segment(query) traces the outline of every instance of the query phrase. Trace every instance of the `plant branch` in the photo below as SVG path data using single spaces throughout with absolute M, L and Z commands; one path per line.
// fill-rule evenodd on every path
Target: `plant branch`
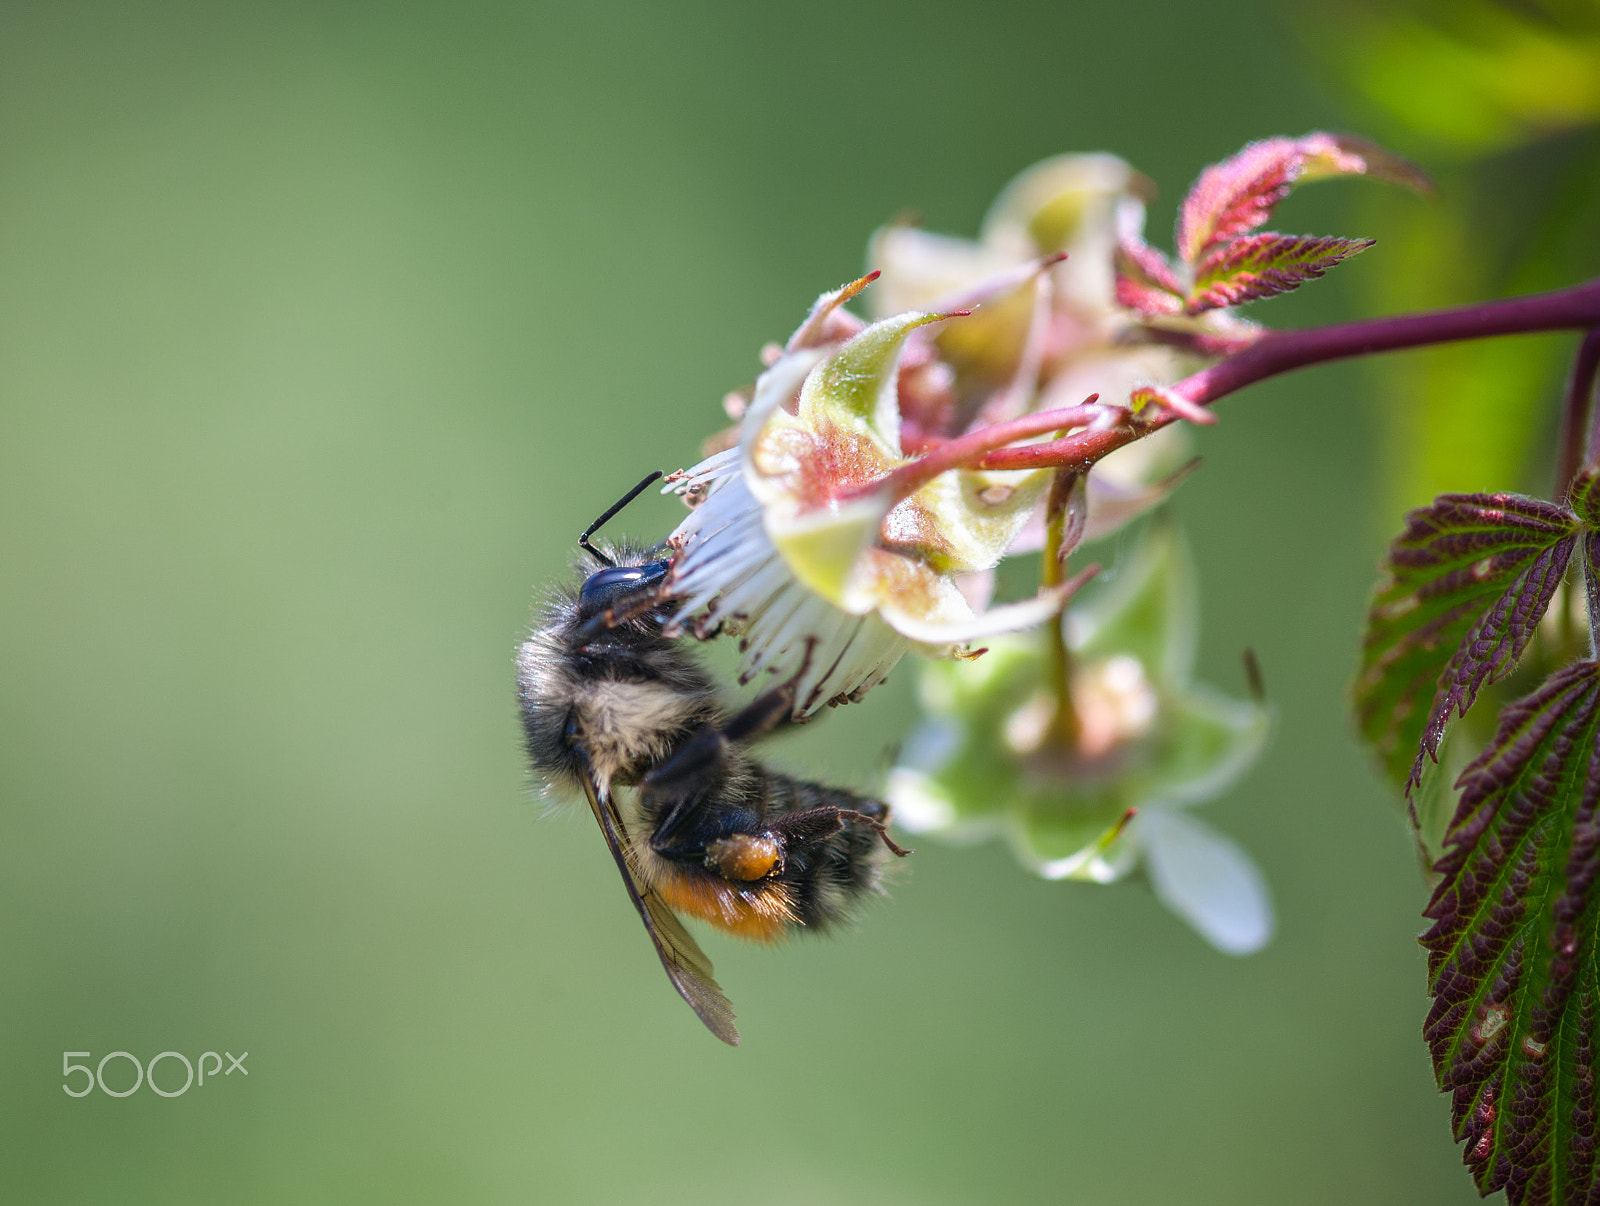
M 1056 470 L 1047 498 L 1045 520 L 1046 532 L 1041 564 L 1041 587 L 1046 589 L 1058 586 L 1065 578 L 1065 558 L 1081 535 L 1081 524 L 1076 533 L 1071 532 L 1074 495 L 1082 489 L 1082 476 L 1069 470 Z M 1058 615 L 1047 627 L 1050 643 L 1052 679 L 1055 695 L 1055 710 L 1050 727 L 1056 744 L 1064 748 L 1076 748 L 1081 734 L 1081 727 L 1072 693 L 1073 671 L 1071 653 L 1067 644 L 1064 618 Z
M 1199 405 L 1207 405 L 1261 380 L 1334 360 L 1493 336 L 1600 327 L 1600 283 L 1600 279 L 1565 290 L 1450 309 L 1306 329 L 1269 332 L 1246 349 L 1165 388 Z M 1022 469 L 1058 465 L 1085 469 L 1110 452 L 1177 420 L 1169 414 L 1134 420 L 1116 428 L 1087 431 L 1047 443 L 994 451 L 979 459 L 974 466 L 983 469 Z
M 944 472 L 972 464 L 983 455 L 1014 441 L 1090 424 L 1122 409 L 1095 405 L 1098 395 L 1091 395 L 1082 405 L 1029 414 L 1012 420 L 982 427 L 937 445 L 929 452 L 883 476 L 839 493 L 838 501 L 849 501 L 886 490 L 897 500 L 908 496 Z

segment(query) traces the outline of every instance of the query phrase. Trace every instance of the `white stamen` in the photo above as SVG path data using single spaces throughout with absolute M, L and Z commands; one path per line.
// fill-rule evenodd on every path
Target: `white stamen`
M 675 478 L 668 489 L 701 494 L 700 504 L 683 520 L 670 539 L 681 549 L 666 588 L 682 601 L 673 627 L 704 635 L 721 623 L 742 634 L 744 650 L 739 676 L 743 683 L 764 672 L 796 684 L 796 717 L 803 717 L 834 699 L 858 698 L 883 680 L 908 647 L 908 642 L 876 615 L 850 616 L 797 582 L 765 530 L 761 508 L 743 478 L 736 450 L 715 455 Z

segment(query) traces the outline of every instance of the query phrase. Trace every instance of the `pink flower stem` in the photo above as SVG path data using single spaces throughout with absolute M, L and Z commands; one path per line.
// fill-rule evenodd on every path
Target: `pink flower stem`
M 1166 388 L 1203 407 L 1261 380 L 1330 361 L 1449 342 L 1503 335 L 1600 327 L 1600 283 L 1600 279 L 1565 290 L 1438 311 L 1305 329 L 1269 332 L 1247 348 Z M 971 464 L 981 469 L 1023 469 L 1062 465 L 1085 470 L 1110 452 L 1177 420 L 1171 413 L 1135 419 L 1117 428 L 1086 431 L 1047 443 L 992 451 Z M 1600 459 L 1600 449 L 1590 448 L 1590 461 Z
M 967 465 L 1013 441 L 1089 424 L 1119 409 L 1093 405 L 1096 396 L 1092 396 L 1083 405 L 1024 415 L 1016 419 L 983 427 L 937 445 L 927 454 L 898 468 L 884 476 L 841 492 L 837 501 L 845 502 L 886 490 L 896 499 L 905 498 L 944 472 Z

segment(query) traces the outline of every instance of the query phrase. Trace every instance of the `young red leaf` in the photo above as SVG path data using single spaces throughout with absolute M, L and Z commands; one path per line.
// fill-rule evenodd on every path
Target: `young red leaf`
M 1337 175 L 1360 174 L 1401 186 L 1423 194 L 1435 192 L 1434 182 L 1419 166 L 1389 151 L 1372 141 L 1355 135 L 1316 132 L 1298 140 L 1305 159 L 1298 182 L 1307 183 Z
M 1175 390 L 1155 385 L 1145 385 L 1133 389 L 1130 394 L 1130 403 L 1137 414 L 1147 405 L 1155 404 L 1164 407 L 1180 417 L 1201 425 L 1213 425 L 1218 421 L 1215 413 L 1190 400 Z
M 1595 1031 L 1600 1012 L 1595 944 L 1600 906 L 1600 665 L 1583 661 L 1555 673 L 1538 691 L 1506 708 L 1491 746 L 1460 776 L 1461 799 L 1436 870 L 1442 878 L 1425 913 L 1435 924 L 1420 938 L 1429 955 L 1429 989 L 1433 1000 L 1424 1029 L 1440 1089 L 1451 1094 L 1455 1132 L 1482 1194 L 1504 1187 L 1510 1204 L 1593 1202 L 1600 1191 L 1594 1159 L 1600 1130 Z
M 1180 208 L 1176 239 L 1177 252 L 1184 262 L 1194 264 L 1215 245 L 1262 226 L 1296 183 L 1337 175 L 1368 174 L 1418 188 L 1431 187 L 1421 170 L 1366 141 L 1346 136 L 1314 133 L 1299 139 L 1275 138 L 1252 143 L 1227 160 L 1204 169 Z
M 1214 244 L 1249 231 L 1265 223 L 1275 206 L 1287 196 L 1304 160 L 1295 142 L 1284 137 L 1250 143 L 1232 158 L 1205 168 L 1180 207 L 1176 237 L 1176 251 L 1185 262 L 1194 263 Z
M 1426 757 L 1434 758 L 1452 712 L 1464 715 L 1482 686 L 1500 679 L 1514 667 L 1565 572 L 1576 538 L 1578 519 L 1571 511 L 1547 502 L 1511 494 L 1444 495 L 1408 516 L 1406 530 L 1393 542 L 1384 566 L 1389 576 L 1377 588 L 1369 613 L 1354 701 L 1362 734 L 1380 756 L 1387 771 L 1409 791 L 1419 782 Z
M 1184 309 L 1183 288 L 1162 253 L 1139 239 L 1124 235 L 1114 253 L 1115 279 L 1115 293 L 1118 304 L 1149 316 L 1180 314 Z
M 1335 264 L 1372 246 L 1374 241 L 1331 237 L 1293 236 L 1267 232 L 1237 238 L 1214 247 L 1197 265 L 1195 281 L 1185 310 L 1191 315 L 1222 306 L 1235 305 L 1291 291 L 1307 281 L 1318 277 Z

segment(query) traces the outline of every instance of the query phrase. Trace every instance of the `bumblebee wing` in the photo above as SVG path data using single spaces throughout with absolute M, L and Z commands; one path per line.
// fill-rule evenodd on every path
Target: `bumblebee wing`
M 602 794 L 592 782 L 585 783 L 587 798 L 633 902 L 674 987 L 714 1035 L 731 1046 L 739 1043 L 732 1007 L 714 979 L 712 963 L 671 910 L 644 883 L 636 871 L 623 836 L 623 825 L 608 794 Z

